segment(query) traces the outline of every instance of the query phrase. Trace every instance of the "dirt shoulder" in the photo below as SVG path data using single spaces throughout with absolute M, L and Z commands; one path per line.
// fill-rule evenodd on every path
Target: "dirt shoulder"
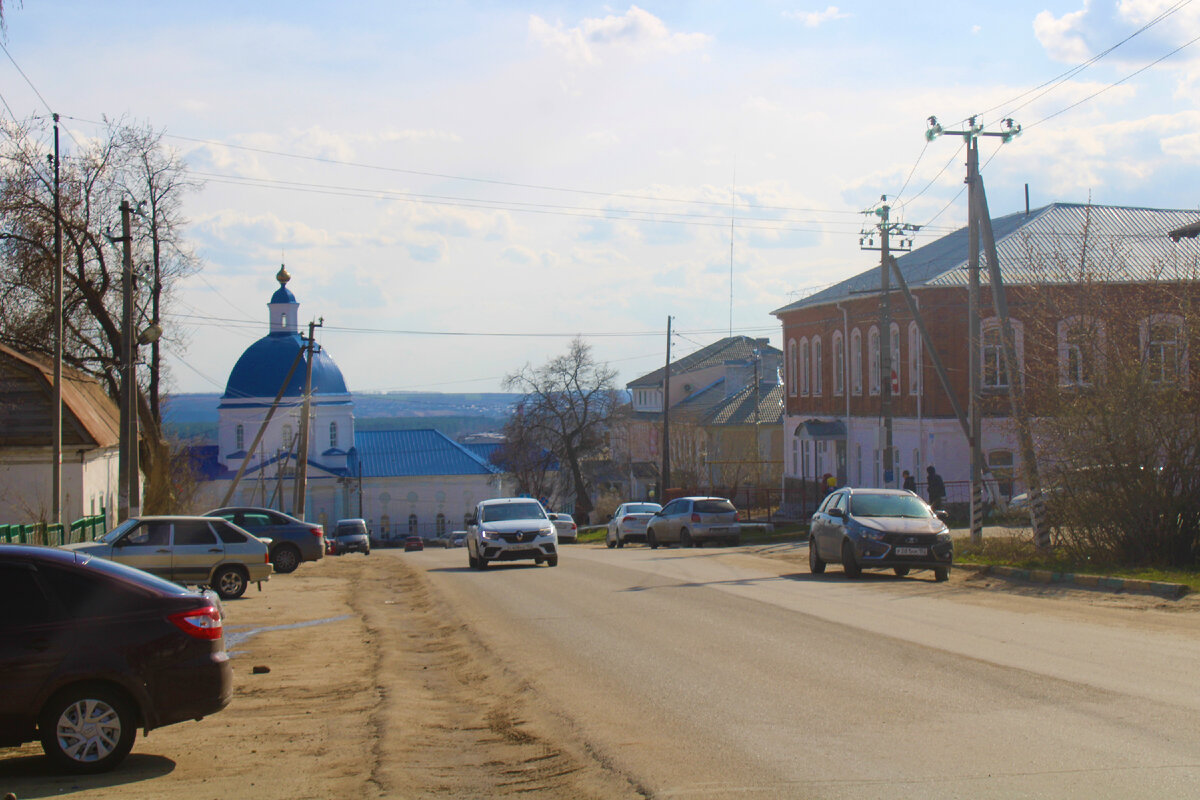
M 637 797 L 633 788 L 587 755 L 586 749 L 518 677 L 510 674 L 441 603 L 419 570 L 408 569 L 399 551 L 377 551 L 370 556 L 349 555 L 302 566 L 295 574 L 273 577 L 259 594 L 253 587 L 243 599 L 227 603 L 227 643 L 235 668 L 235 697 L 230 706 L 218 715 L 141 734 L 128 761 L 109 775 L 74 777 L 54 776 L 37 745 L 0 751 L 0 794 L 11 792 L 19 799 L 63 796 L 136 800 L 167 797 L 312 799 L 399 797 Z M 253 674 L 256 666 L 269 668 L 269 672 Z M 486 680 L 487 693 L 476 691 Z

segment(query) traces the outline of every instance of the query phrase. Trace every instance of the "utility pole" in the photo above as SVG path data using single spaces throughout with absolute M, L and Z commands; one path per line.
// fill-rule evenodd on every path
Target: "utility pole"
M 895 233 L 902 236 L 919 230 L 920 226 L 894 222 L 890 220 L 890 207 L 886 202 L 886 195 L 882 195 L 880 207 L 864 213 L 876 215 L 880 220 L 875 226 L 880 236 L 880 246 L 875 248 L 873 232 L 864 231 L 860 240 L 860 250 L 877 250 L 881 253 L 880 266 L 880 343 L 881 415 L 883 423 L 883 450 L 884 486 L 896 487 L 893 432 L 894 424 L 893 391 L 894 385 L 898 390 L 900 365 L 892 363 L 890 288 L 890 265 L 892 258 L 890 254 L 893 250 L 906 252 L 912 249 L 912 238 L 901 238 L 899 245 L 893 247 L 890 240 L 891 234 Z
M 978 141 L 980 137 L 996 137 L 1007 143 L 1021 133 L 1021 127 L 1010 118 L 1003 120 L 998 131 L 984 131 L 976 117 L 970 117 L 966 129 L 946 132 L 935 117 L 929 117 L 926 137 L 929 142 L 941 135 L 961 136 L 967 145 L 968 229 L 969 260 L 968 323 L 969 369 L 970 374 L 969 441 L 971 452 L 971 540 L 981 542 L 983 509 L 982 486 L 986 466 L 983 460 L 981 434 L 981 338 L 979 308 L 980 284 L 979 251 L 981 236 L 988 245 L 988 257 L 992 280 L 992 299 L 1001 323 L 1004 361 L 1008 376 L 1008 390 L 1013 418 L 1021 447 L 1022 469 L 1031 500 L 1030 509 L 1037 547 L 1049 547 L 1049 532 L 1045 522 L 1044 507 L 1029 422 L 1019 395 L 1020 371 L 1007 310 L 1007 303 L 1000 276 L 990 218 L 978 162 Z
M 300 519 L 305 519 L 307 467 L 307 461 L 309 434 L 309 420 L 311 404 L 313 359 L 315 350 L 314 329 L 323 326 L 323 318 L 318 322 L 310 321 L 306 349 L 307 357 L 306 376 L 301 415 L 299 441 L 297 456 L 297 472 L 293 510 L 293 515 Z
M 666 490 L 670 484 L 670 426 L 669 422 L 670 410 L 670 376 L 672 316 L 667 317 L 667 333 L 666 356 L 663 384 L 663 412 L 662 435 L 662 465 L 660 479 L 661 484 L 658 502 L 665 505 L 665 496 Z
M 54 302 L 53 324 L 55 353 L 53 375 L 52 427 L 52 490 L 51 523 L 62 523 L 61 467 L 62 463 L 62 371 L 64 351 L 62 230 L 61 224 L 59 150 L 59 115 L 54 113 L 53 191 L 54 195 L 55 261 L 53 286 Z
M 130 222 L 131 209 L 128 200 L 122 200 L 120 204 L 122 227 L 122 236 L 111 240 L 121 242 L 123 246 L 122 299 L 120 407 L 120 442 L 118 472 L 118 522 L 140 513 L 140 500 L 138 499 L 136 421 L 134 354 L 134 323 L 133 279 Z

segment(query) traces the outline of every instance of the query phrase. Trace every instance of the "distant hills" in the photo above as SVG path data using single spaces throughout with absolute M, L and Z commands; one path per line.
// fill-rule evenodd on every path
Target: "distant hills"
M 499 430 L 522 395 L 511 393 L 450 393 L 395 392 L 391 393 L 354 393 L 356 429 L 368 430 L 434 428 L 453 438 L 471 433 Z M 170 395 L 164 405 L 164 427 L 168 435 L 174 438 L 215 442 L 220 395 L 216 393 Z

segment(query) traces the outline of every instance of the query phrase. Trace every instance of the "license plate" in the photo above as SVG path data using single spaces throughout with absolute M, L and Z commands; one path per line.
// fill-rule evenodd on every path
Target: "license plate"
M 927 555 L 928 549 L 924 547 L 897 547 L 895 551 L 897 556 L 923 556 Z

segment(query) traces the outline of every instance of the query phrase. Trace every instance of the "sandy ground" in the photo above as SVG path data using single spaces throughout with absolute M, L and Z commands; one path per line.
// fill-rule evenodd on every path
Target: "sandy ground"
M 419 570 L 409 570 L 399 552 L 328 558 L 267 582 L 260 593 L 252 587 L 243 599 L 226 603 L 228 648 L 235 663 L 235 698 L 228 708 L 212 717 L 156 730 L 138 740 L 125 764 L 107 776 L 65 777 L 54 776 L 37 745 L 0 751 L 0 794 L 11 792 L 19 799 L 52 797 L 223 800 L 234 797 L 300 799 L 304 798 L 541 797 L 615 798 L 638 796 L 629 784 L 592 759 L 565 722 L 540 705 L 528 686 L 495 659 L 430 591 Z M 472 691 L 486 677 L 487 695 Z M 266 674 L 252 674 L 254 666 L 270 667 Z

